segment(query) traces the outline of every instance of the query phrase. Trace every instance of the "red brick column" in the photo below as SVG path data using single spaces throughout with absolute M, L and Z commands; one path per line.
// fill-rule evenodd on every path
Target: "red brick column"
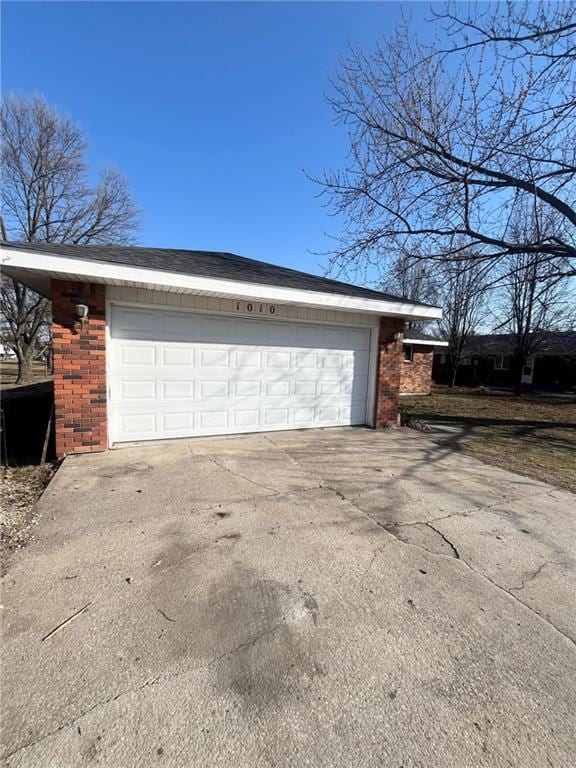
M 403 340 L 404 322 L 403 318 L 382 317 L 380 323 L 378 346 L 376 387 L 375 410 L 375 427 L 397 426 L 399 419 L 399 406 L 400 380 L 403 357 Z M 396 333 L 401 334 L 398 340 L 393 339 Z
M 106 450 L 108 445 L 107 429 L 105 325 L 105 286 L 86 283 L 52 280 L 55 419 L 56 453 L 60 457 L 66 454 Z M 88 318 L 82 328 L 76 313 L 76 304 L 86 304 L 89 308 Z

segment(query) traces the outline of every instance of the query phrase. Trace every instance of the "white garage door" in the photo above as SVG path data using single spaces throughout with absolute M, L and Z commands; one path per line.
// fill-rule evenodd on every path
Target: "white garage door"
M 111 442 L 358 424 L 366 423 L 370 329 L 285 322 L 184 312 L 141 309 L 112 305 L 111 340 L 108 357 L 110 392 Z

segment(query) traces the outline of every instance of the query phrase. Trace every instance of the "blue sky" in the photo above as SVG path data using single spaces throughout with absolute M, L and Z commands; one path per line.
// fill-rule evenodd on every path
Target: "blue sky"
M 334 125 L 323 95 L 329 88 L 328 78 L 350 43 L 370 48 L 376 37 L 391 32 L 403 6 L 397 3 L 327 2 L 310 3 L 192 2 L 3 2 L 2 7 L 2 92 L 41 92 L 52 105 L 69 114 L 80 124 L 91 145 L 89 159 L 94 168 L 115 164 L 125 173 L 142 217 L 141 244 L 228 251 L 309 271 L 322 272 L 326 260 L 312 253 L 331 247 L 323 232 L 338 233 L 339 223 L 328 215 L 315 195 L 318 190 L 303 173 L 320 174 L 323 168 L 342 166 L 346 158 L 345 130 Z M 417 28 L 425 34 L 429 4 L 407 3 Z

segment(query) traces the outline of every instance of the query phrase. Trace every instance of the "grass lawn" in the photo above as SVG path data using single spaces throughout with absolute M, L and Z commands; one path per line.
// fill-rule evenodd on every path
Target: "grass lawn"
M 402 399 L 402 420 L 406 425 L 412 420 L 458 428 L 451 439 L 459 449 L 485 462 L 511 470 L 571 491 L 576 492 L 576 397 L 567 399 L 528 395 L 518 397 L 505 393 L 487 393 L 483 391 L 457 389 L 453 391 L 437 387 L 430 396 L 407 397 Z
M 16 386 L 16 382 L 18 367 L 16 362 L 4 360 L 0 362 L 0 389 L 10 389 Z M 33 381 L 28 384 L 35 383 L 51 380 L 53 375 L 46 373 L 46 366 L 42 363 L 33 363 Z

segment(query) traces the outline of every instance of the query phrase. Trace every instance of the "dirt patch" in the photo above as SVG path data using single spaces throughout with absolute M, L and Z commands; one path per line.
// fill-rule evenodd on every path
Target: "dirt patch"
M 425 425 L 444 425 L 455 429 L 454 436 L 447 439 L 457 448 L 485 462 L 576 492 L 576 398 L 559 398 L 530 395 L 518 397 L 504 393 L 488 393 L 484 391 L 458 391 L 435 390 L 430 396 L 405 398 L 402 403 L 402 422 L 409 424 L 414 422 Z
M 3 564 L 7 553 L 25 546 L 32 537 L 34 527 L 38 521 L 36 503 L 56 469 L 56 464 L 47 464 L 43 466 L 27 466 L 8 469 L 4 476 L 0 477 L 0 552 Z

